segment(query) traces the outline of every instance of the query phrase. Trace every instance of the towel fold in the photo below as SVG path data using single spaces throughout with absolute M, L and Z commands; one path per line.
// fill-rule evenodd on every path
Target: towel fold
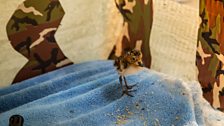
M 195 82 L 186 83 L 182 81 L 151 70 L 145 69 L 139 72 L 126 76 L 129 85 L 138 85 L 134 87 L 135 92 L 131 92 L 134 97 L 122 96 L 121 85 L 119 84 L 118 75 L 112 61 L 94 61 L 70 66 L 30 79 L 0 90 L 0 126 L 7 126 L 10 116 L 18 114 L 24 116 L 24 126 L 51 126 L 55 125 L 60 126 L 112 126 L 116 125 L 137 126 L 173 126 L 191 126 L 204 125 L 208 122 L 204 119 L 212 118 L 215 123 L 218 119 L 218 122 L 223 124 L 224 117 L 219 112 L 212 109 L 202 98 L 199 84 Z M 220 116 L 216 115 L 204 115 L 206 114 L 203 109 L 205 106 L 215 113 L 219 113 Z

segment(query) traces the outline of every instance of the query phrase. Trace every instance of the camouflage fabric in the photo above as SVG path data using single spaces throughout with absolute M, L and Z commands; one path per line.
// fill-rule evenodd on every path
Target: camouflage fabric
M 118 57 L 121 55 L 126 51 L 124 50 L 130 50 L 135 48 L 141 50 L 143 54 L 143 62 L 146 67 L 150 68 L 151 64 L 151 57 L 149 41 L 152 24 L 152 17 L 153 11 L 152 6 L 152 0 L 115 0 L 115 4 L 121 15 L 122 16 L 124 21 L 123 26 L 123 30 L 120 36 L 109 57 L 109 59 L 115 59 L 113 58 Z
M 16 76 L 13 82 L 14 83 L 45 73 L 62 67 L 73 63 L 63 54 L 56 41 L 54 36 L 65 13 L 59 1 L 57 0 L 27 0 L 20 4 L 19 6 L 12 16 L 7 25 L 7 34 L 13 48 L 24 56 L 29 60 L 25 65 L 19 72 Z
M 208 100 L 213 107 L 222 110 L 220 111 L 224 111 L 224 56 L 224 0 L 200 0 L 200 12 L 201 22 L 199 30 L 197 47 L 196 62 L 197 67 L 199 72 L 198 77 L 198 79 L 202 87 L 203 92 L 203 96 Z

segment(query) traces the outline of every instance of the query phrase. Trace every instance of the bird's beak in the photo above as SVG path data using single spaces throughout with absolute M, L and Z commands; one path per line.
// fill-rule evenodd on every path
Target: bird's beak
M 138 66 L 143 67 L 144 67 L 144 64 L 142 62 L 138 62 Z

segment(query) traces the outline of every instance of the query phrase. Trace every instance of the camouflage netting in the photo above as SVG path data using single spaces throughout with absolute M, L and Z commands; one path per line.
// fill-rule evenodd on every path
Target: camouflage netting
M 123 30 L 120 36 L 117 40 L 116 44 L 113 49 L 109 57 L 109 59 L 114 59 L 114 58 L 119 56 L 126 50 L 136 48 L 142 51 L 143 55 L 143 62 L 146 67 L 150 68 L 151 64 L 151 58 L 150 47 L 149 43 L 151 30 L 152 24 L 153 9 L 152 6 L 152 0 L 115 0 L 115 2 L 116 6 L 124 20 L 123 25 Z
M 28 59 L 28 61 L 25 65 L 19 72 L 14 79 L 13 83 L 19 82 L 56 69 L 72 64 L 72 63 L 63 53 L 56 42 L 55 38 L 55 34 L 65 13 L 59 1 L 60 0 L 41 0 L 37 2 L 33 0 L 26 0 L 21 4 L 20 4 L 16 11 L 15 11 L 7 25 L 7 34 L 13 48 Z M 117 42 L 110 54 L 109 58 L 113 59 L 118 56 L 119 56 L 126 50 L 136 48 L 143 52 L 143 61 L 146 67 L 150 68 L 151 64 L 151 56 L 149 43 L 150 35 L 152 24 L 152 0 L 114 0 L 114 7 L 118 9 L 124 21 L 123 24 L 123 28 L 122 32 L 118 38 L 113 40 Z
M 29 60 L 25 65 L 19 72 L 16 76 L 13 82 L 14 83 L 36 76 L 45 73 L 62 67 L 73 63 L 63 54 L 56 41 L 54 36 L 65 13 L 59 1 L 57 0 L 40 0 L 37 2 L 34 0 L 27 0 L 19 5 L 19 6 L 12 16 L 7 25 L 7 34 L 13 48 L 24 56 Z
M 200 13 L 201 21 L 202 21 L 200 25 L 198 37 L 197 52 L 196 64 L 199 70 L 198 79 L 202 87 L 203 92 L 203 96 L 207 99 L 214 108 L 217 108 L 224 112 L 224 80 L 223 76 L 224 72 L 224 0 L 200 0 Z

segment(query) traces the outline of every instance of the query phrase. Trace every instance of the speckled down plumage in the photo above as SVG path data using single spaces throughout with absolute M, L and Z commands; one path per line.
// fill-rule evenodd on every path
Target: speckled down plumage
M 145 126 L 168 126 L 166 125 L 182 126 L 186 125 L 190 126 L 205 125 L 205 120 L 200 97 L 200 91 L 195 90 L 200 88 L 196 85 L 199 83 L 193 83 L 189 84 L 177 79 L 172 78 L 162 74 L 146 69 L 134 74 L 126 76 L 129 84 L 137 84 L 136 91 L 131 93 L 135 96 L 134 97 L 122 96 L 121 88 L 118 79 L 118 75 L 112 61 L 96 61 L 69 66 L 20 83 L 4 89 L 0 89 L 0 126 L 7 126 L 9 117 L 15 114 L 19 114 L 23 116 L 25 120 L 24 126 L 50 126 L 54 125 L 63 126 L 101 126 L 108 125 Z M 222 121 L 223 117 L 217 117 L 212 119 L 214 120 L 218 119 Z M 195 84 L 196 89 L 192 85 Z M 191 89 L 195 89 L 192 93 Z

